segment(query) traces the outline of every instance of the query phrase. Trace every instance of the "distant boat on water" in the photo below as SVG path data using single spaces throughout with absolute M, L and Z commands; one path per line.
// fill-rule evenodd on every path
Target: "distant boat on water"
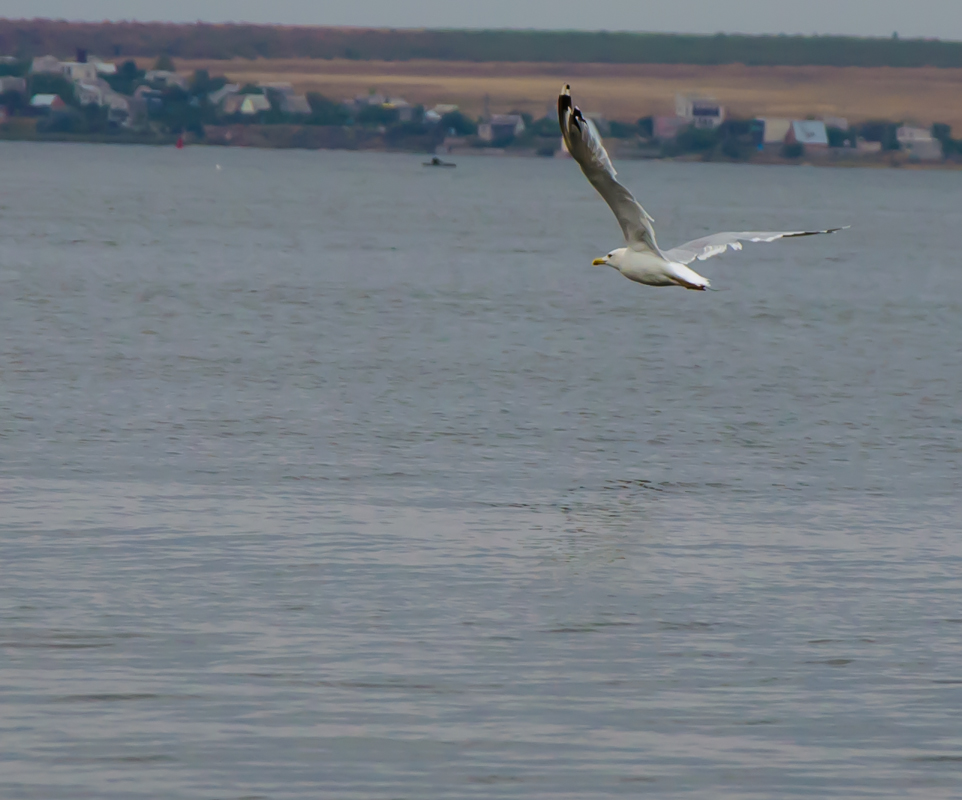
M 452 168 L 456 167 L 456 164 L 452 162 L 446 162 L 442 161 L 439 157 L 435 156 L 428 162 L 423 162 L 423 166 L 428 167 L 443 167 Z

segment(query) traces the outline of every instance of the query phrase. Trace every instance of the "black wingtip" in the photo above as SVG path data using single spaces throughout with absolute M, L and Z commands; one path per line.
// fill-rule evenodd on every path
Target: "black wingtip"
M 782 238 L 794 238 L 825 234 L 829 234 L 840 231 L 849 229 L 851 226 L 846 225 L 827 229 L 811 231 L 804 231 L 786 235 Z

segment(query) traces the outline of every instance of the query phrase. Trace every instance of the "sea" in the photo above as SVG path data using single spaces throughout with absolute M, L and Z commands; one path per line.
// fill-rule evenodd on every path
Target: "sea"
M 0 142 L 0 796 L 6 800 L 381 800 L 651 798 L 962 798 L 962 171 L 618 162 L 619 176 L 652 214 L 663 247 L 720 230 L 779 230 L 852 226 L 833 235 L 758 244 L 696 265 L 717 292 L 639 286 L 590 261 L 622 243 L 615 219 L 570 159 L 462 156 L 454 169 L 431 169 L 413 154 Z

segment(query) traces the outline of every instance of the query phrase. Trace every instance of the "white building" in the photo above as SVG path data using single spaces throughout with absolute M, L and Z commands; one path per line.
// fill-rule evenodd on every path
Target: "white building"
M 0 94 L 4 94 L 8 92 L 15 92 L 21 94 L 25 94 L 27 90 L 27 86 L 26 79 L 21 77 L 3 76 L 0 79 Z
M 62 74 L 61 63 L 55 56 L 47 56 L 37 57 L 32 60 L 30 72 L 33 74 Z
M 525 126 L 523 118 L 519 115 L 505 114 L 507 115 L 494 115 L 487 121 L 481 123 L 478 127 L 478 139 L 489 142 L 499 139 L 513 138 L 524 132 Z
M 454 104 L 437 104 L 432 108 L 424 112 L 423 121 L 428 124 L 437 124 L 444 115 L 457 111 L 459 107 Z
M 50 111 L 65 108 L 65 104 L 58 94 L 38 94 L 33 96 L 30 102 L 30 106 L 36 109 Z
M 234 93 L 223 98 L 220 106 L 223 114 L 228 116 L 239 113 L 242 105 L 247 96 Z
M 127 125 L 131 119 L 131 105 L 129 99 L 115 92 L 110 92 L 105 98 L 105 104 L 108 108 L 108 121 Z
M 807 147 L 817 148 L 828 148 L 829 144 L 826 126 L 824 122 L 819 120 L 793 120 L 785 139 L 787 144 L 801 144 Z
M 117 74 L 117 67 L 115 63 L 102 61 L 99 57 L 91 56 L 87 60 L 94 65 L 98 75 L 105 76 Z
M 791 126 L 791 120 L 783 118 L 762 118 L 761 121 L 764 125 L 763 134 L 763 144 L 783 144 Z
M 75 92 L 77 100 L 81 105 L 94 105 L 101 106 L 105 104 L 105 96 L 108 90 L 99 85 L 84 82 L 80 82 L 75 87 Z
M 940 160 L 944 157 L 941 142 L 933 136 L 928 129 L 911 126 L 903 126 L 897 129 L 896 137 L 902 150 L 906 151 L 912 159 L 931 161 Z
M 254 115 L 263 111 L 270 111 L 271 105 L 267 97 L 263 95 L 258 95 L 252 94 L 243 96 L 243 100 L 240 105 L 239 109 L 239 113 L 246 115 Z
M 167 87 L 172 87 L 176 86 L 185 89 L 188 87 L 187 79 L 175 72 L 166 70 L 150 70 L 146 72 L 144 77 L 147 82 Z
M 63 62 L 60 64 L 62 74 L 69 80 L 76 83 L 84 82 L 89 83 L 95 82 L 99 76 L 95 63 L 83 62 Z
M 220 105 L 227 97 L 237 94 L 240 88 L 241 88 L 239 84 L 226 84 L 222 88 L 210 93 L 208 96 L 209 101 L 216 106 Z
M 384 104 L 385 107 L 395 109 L 398 113 L 398 120 L 402 122 L 409 122 L 413 119 L 414 113 L 414 107 L 407 101 L 403 98 L 399 97 L 389 97 Z
M 281 99 L 280 108 L 285 113 L 295 115 L 310 115 L 312 111 L 311 107 L 305 95 L 289 94 L 285 94 Z
M 687 123 L 699 128 L 716 128 L 722 124 L 726 116 L 725 108 L 714 98 L 692 95 L 677 94 L 676 99 L 676 116 L 685 119 Z

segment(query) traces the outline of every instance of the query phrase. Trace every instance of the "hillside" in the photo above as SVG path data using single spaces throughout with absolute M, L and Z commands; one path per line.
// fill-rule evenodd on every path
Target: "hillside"
M 222 74 L 239 83 L 289 81 L 300 91 L 316 91 L 336 100 L 367 93 L 371 88 L 429 106 L 439 102 L 456 103 L 473 116 L 482 113 L 486 97 L 491 112 L 525 111 L 536 117 L 554 114 L 557 92 L 565 81 L 571 82 L 578 101 L 584 109 L 617 119 L 632 120 L 645 115 L 673 115 L 675 93 L 700 91 L 716 96 L 736 116 L 805 117 L 809 115 L 845 116 L 856 122 L 879 118 L 922 123 L 945 122 L 962 132 L 962 69 L 909 68 L 905 69 L 877 68 L 704 66 L 495 63 L 416 61 L 400 62 L 300 59 L 228 60 L 176 60 L 177 68 L 184 73 L 207 68 L 211 74 Z M 152 60 L 144 58 L 140 64 L 147 67 Z
M 962 68 L 962 42 L 834 37 L 712 35 L 706 36 L 637 33 L 520 31 L 516 30 L 390 30 L 252 25 L 246 24 L 85 23 L 39 20 L 0 20 L 0 54 L 32 56 L 50 53 L 64 57 L 79 47 L 102 56 L 154 56 L 165 53 L 178 58 L 199 59 L 264 58 L 301 58 L 394 61 L 420 60 L 490 62 L 717 65 L 875 67 L 919 67 Z

